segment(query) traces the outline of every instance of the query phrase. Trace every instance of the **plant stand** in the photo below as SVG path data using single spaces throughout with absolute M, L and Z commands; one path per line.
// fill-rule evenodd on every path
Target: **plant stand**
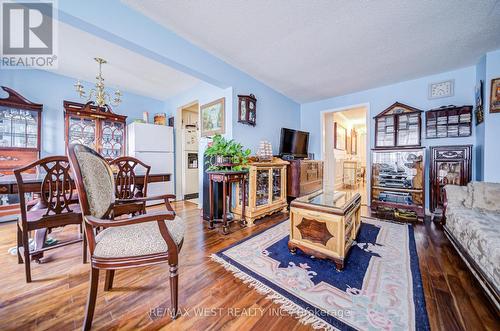
M 238 183 L 242 189 L 244 200 L 245 198 L 245 194 L 248 171 L 208 171 L 207 173 L 209 177 L 209 202 L 210 206 L 209 229 L 214 229 L 214 213 L 213 206 L 214 202 L 213 191 L 213 186 L 214 182 L 221 182 L 223 185 L 223 224 L 222 231 L 226 236 L 229 232 L 229 224 L 227 216 L 228 209 L 231 208 L 232 202 L 232 183 Z M 240 223 L 242 227 L 246 226 L 244 210 L 245 200 L 243 201 L 243 213 L 241 217 Z M 226 203 L 229 196 L 229 208 Z

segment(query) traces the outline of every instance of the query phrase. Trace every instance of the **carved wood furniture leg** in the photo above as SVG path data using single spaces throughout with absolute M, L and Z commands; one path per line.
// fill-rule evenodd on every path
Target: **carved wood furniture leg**
M 20 250 L 21 247 L 23 246 L 22 241 L 22 235 L 23 235 L 19 225 L 19 222 L 17 225 L 17 248 L 18 264 L 22 264 L 23 262 L 22 256 Z
M 26 281 L 27 283 L 31 282 L 31 273 L 30 266 L 31 260 L 30 262 L 29 245 L 29 237 L 27 233 L 27 231 L 23 231 L 22 235 L 23 239 L 24 261 L 25 267 Z
M 178 265 L 176 264 L 171 264 L 170 267 L 170 287 L 172 306 L 172 319 L 176 319 L 179 315 L 178 306 Z
M 91 328 L 95 306 L 98 287 L 99 269 L 93 268 L 92 266 L 90 274 L 90 282 L 88 298 L 85 315 L 84 319 L 83 330 L 86 331 L 90 330 Z
M 241 224 L 244 228 L 247 224 L 247 223 L 245 219 L 245 215 L 246 197 L 246 182 L 245 177 L 244 175 L 240 185 L 242 189 L 242 209 Z
M 227 235 L 229 231 L 228 232 L 227 215 L 227 183 L 224 179 L 223 182 L 223 225 L 223 230 L 222 228 L 223 234 Z
M 104 291 L 109 291 L 112 289 L 113 283 L 114 278 L 115 270 L 111 269 L 110 270 L 106 270 L 105 282 L 104 287 Z
M 83 245 L 82 250 L 83 248 L 82 255 L 82 259 L 84 264 L 88 263 L 87 262 L 87 239 L 84 231 L 83 222 L 82 223 L 80 226 L 80 229 L 83 242 Z
M 209 202 L 210 208 L 209 225 L 209 229 L 213 229 L 214 227 L 214 214 L 213 205 L 214 201 L 213 192 L 213 182 L 211 177 L 209 174 Z
M 38 250 L 43 248 L 47 237 L 47 233 L 48 229 L 47 228 L 43 228 L 41 229 L 35 230 L 35 246 L 34 250 L 35 252 Z M 36 261 L 40 264 L 40 259 L 43 258 L 43 252 L 39 252 L 37 253 L 32 255 L 32 260 Z

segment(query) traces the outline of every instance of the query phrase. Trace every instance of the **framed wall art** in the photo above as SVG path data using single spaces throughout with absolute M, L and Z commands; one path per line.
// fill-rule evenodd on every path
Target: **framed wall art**
M 204 105 L 200 106 L 201 118 L 201 136 L 204 137 L 212 136 L 218 134 L 225 134 L 225 98 L 221 98 L 214 101 Z
M 491 84 L 490 105 L 490 113 L 500 113 L 500 78 L 494 78 L 496 79 L 492 79 Z
M 476 125 L 478 125 L 484 121 L 483 99 L 483 82 L 481 79 L 480 81 L 476 87 L 475 95 L 476 105 L 474 113 L 475 113 L 476 121 Z
M 340 150 L 346 150 L 347 142 L 347 129 L 343 127 L 343 126 L 336 122 L 334 124 L 334 148 Z

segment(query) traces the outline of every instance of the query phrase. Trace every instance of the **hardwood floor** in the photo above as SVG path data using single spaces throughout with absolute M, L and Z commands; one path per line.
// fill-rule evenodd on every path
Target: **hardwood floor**
M 273 316 L 279 307 L 242 283 L 219 265 L 209 259 L 209 255 L 245 237 L 286 219 L 287 215 L 279 214 L 258 222 L 254 228 L 239 229 L 239 225 L 233 224 L 231 230 L 236 231 L 228 236 L 221 235 L 219 227 L 211 232 L 201 220 L 195 204 L 187 202 L 175 203 L 176 212 L 187 222 L 187 232 L 180 256 L 179 303 L 184 315 L 174 321 L 164 314 L 170 306 L 167 264 L 120 271 L 116 272 L 113 291 L 104 292 L 104 271 L 101 276 L 93 326 L 95 330 L 135 329 L 140 328 L 174 330 L 307 330 L 311 328 L 301 324 L 292 316 Z M 2 287 L 0 291 L 0 330 L 68 330 L 81 328 L 88 289 L 89 265 L 81 263 L 81 248 L 79 244 L 48 252 L 42 264 L 32 263 L 33 284 L 26 284 L 24 280 L 24 266 L 17 264 L 17 257 L 8 254 L 7 249 L 15 245 L 15 223 L 0 224 L 0 264 L 2 268 Z M 428 313 L 432 330 L 500 330 L 500 321 L 474 278 L 437 225 L 429 223 L 415 225 L 415 233 Z M 56 234 L 62 238 L 76 232 L 75 227 Z

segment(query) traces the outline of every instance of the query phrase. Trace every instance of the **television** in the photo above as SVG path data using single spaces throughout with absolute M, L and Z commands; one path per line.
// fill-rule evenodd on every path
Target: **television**
M 280 156 L 291 156 L 294 158 L 306 158 L 308 155 L 308 147 L 309 133 L 301 131 L 285 128 L 281 128 L 280 152 Z

